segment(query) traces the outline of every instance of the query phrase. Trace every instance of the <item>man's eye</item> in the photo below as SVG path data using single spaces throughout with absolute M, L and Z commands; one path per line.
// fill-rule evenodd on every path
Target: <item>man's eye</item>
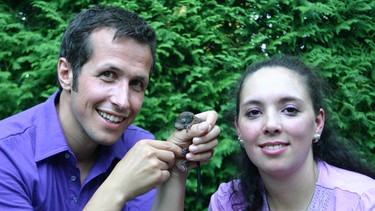
M 108 78 L 112 76 L 112 73 L 108 71 L 107 71 L 102 74 L 103 76 Z
M 108 81 L 113 81 L 115 76 L 113 72 L 108 71 L 104 71 L 106 72 L 103 72 L 100 76 L 103 80 Z
M 144 85 L 142 81 L 138 80 L 134 80 L 132 81 L 131 81 L 130 85 L 135 89 L 133 90 L 140 91 L 144 91 Z

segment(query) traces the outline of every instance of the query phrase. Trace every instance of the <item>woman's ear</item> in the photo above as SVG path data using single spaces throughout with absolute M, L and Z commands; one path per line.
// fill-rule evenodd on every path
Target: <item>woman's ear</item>
M 323 130 L 325 121 L 325 113 L 323 109 L 320 109 L 318 115 L 317 115 L 315 120 L 316 126 L 316 133 L 321 134 Z
M 63 90 L 70 91 L 71 91 L 72 87 L 73 79 L 73 72 L 70 64 L 67 60 L 66 58 L 62 57 L 58 60 L 57 72 L 58 70 L 58 79 L 61 86 Z
M 234 119 L 234 122 L 235 126 L 238 136 L 240 137 L 241 136 L 240 133 L 238 124 L 238 120 L 236 116 Z

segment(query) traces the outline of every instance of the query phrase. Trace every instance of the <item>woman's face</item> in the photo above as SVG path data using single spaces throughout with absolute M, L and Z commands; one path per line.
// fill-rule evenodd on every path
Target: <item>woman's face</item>
M 321 134 L 324 124 L 324 111 L 320 110 L 317 116 L 314 112 L 312 103 L 302 79 L 298 74 L 288 69 L 281 67 L 265 67 L 255 72 L 246 79 L 240 94 L 240 100 L 238 121 L 235 122 L 237 131 L 239 136 L 243 141 L 246 152 L 251 161 L 257 166 L 261 174 L 267 174 L 275 176 L 287 176 L 291 173 L 300 169 L 308 162 L 313 162 L 312 143 L 315 133 Z

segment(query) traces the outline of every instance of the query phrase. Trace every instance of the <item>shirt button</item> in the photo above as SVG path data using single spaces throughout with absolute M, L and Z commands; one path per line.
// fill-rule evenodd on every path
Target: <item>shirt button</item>
M 77 197 L 73 197 L 72 201 L 74 202 L 72 203 L 77 203 Z
M 66 159 L 70 158 L 70 154 L 69 153 L 65 153 L 65 157 Z
M 75 176 L 71 176 L 71 181 L 74 181 L 72 182 L 76 181 L 77 177 Z

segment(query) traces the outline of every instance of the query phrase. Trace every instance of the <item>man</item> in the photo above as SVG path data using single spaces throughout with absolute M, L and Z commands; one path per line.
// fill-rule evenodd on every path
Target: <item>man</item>
M 212 155 L 220 130 L 215 124 L 217 117 L 216 111 L 208 111 L 196 115 L 205 122 L 192 126 L 188 131 L 176 131 L 165 141 L 154 141 L 154 136 L 146 131 L 132 124 L 141 107 L 151 72 L 155 63 L 155 32 L 140 17 L 133 13 L 114 7 L 97 6 L 77 15 L 68 27 L 63 37 L 57 68 L 60 89 L 45 102 L 0 122 L 1 133 L 0 138 L 0 210 L 150 210 L 153 204 L 155 210 L 183 210 L 184 193 L 187 173 L 179 171 L 175 160 L 184 159 L 181 147 L 189 147 L 190 151 L 185 157 L 192 161 L 207 161 Z M 154 203 L 156 186 L 159 189 Z

